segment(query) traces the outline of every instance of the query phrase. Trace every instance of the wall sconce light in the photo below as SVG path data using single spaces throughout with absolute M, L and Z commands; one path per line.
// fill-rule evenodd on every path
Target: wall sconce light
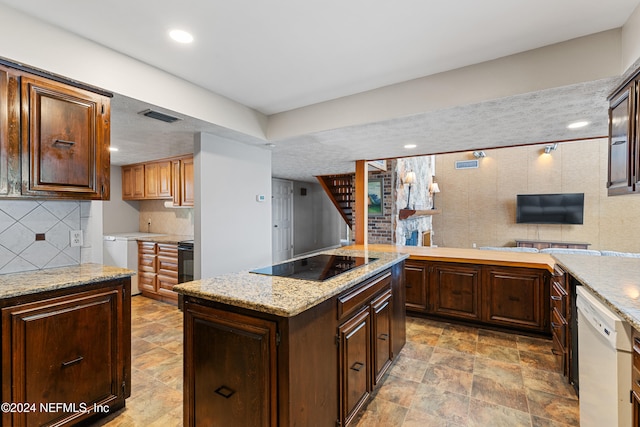
M 406 173 L 406 174 L 403 181 L 404 184 L 409 184 L 408 193 L 407 205 L 405 209 L 410 209 L 410 196 L 412 184 L 414 183 L 416 179 L 416 175 L 414 171 L 410 171 Z
M 474 151 L 473 154 L 474 158 L 478 159 L 481 158 L 486 157 L 486 155 L 484 151 Z
M 544 153 L 546 154 L 550 154 L 551 152 L 556 150 L 559 144 L 555 143 L 554 144 L 546 145 L 544 149 Z
M 439 186 L 438 183 L 434 182 L 433 181 L 430 187 L 430 191 L 432 199 L 432 209 L 435 210 L 435 194 L 440 192 Z

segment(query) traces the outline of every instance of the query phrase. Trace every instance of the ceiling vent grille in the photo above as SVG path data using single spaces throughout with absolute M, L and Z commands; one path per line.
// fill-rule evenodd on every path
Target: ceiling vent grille
M 455 161 L 455 169 L 469 169 L 478 168 L 479 166 L 479 160 L 475 159 L 476 160 Z
M 147 117 L 162 121 L 168 123 L 172 123 L 181 120 L 180 118 L 168 115 L 154 110 L 148 109 L 137 113 Z

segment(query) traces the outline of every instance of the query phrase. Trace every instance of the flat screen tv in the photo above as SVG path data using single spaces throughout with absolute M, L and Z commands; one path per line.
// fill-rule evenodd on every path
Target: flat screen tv
M 525 194 L 517 195 L 516 208 L 516 222 L 524 224 L 583 224 L 584 200 L 584 193 L 563 193 L 561 194 Z

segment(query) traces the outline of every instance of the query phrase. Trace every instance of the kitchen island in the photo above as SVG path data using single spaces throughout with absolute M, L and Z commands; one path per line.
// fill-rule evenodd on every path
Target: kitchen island
M 206 425 L 245 426 L 348 425 L 367 401 L 376 386 L 395 359 L 405 343 L 404 281 L 403 264 L 406 254 L 350 250 L 335 250 L 322 253 L 331 256 L 348 256 L 376 258 L 325 281 L 295 279 L 242 272 L 177 285 L 174 289 L 184 296 L 184 361 L 185 367 L 184 390 L 184 426 Z
M 0 275 L 0 295 L 2 359 L 1 383 L 2 402 L 11 405 L 2 414 L 2 425 L 71 425 L 111 413 L 125 405 L 125 400 L 131 394 L 131 362 L 130 277 L 135 272 L 125 269 L 94 264 L 84 264 L 74 266 Z

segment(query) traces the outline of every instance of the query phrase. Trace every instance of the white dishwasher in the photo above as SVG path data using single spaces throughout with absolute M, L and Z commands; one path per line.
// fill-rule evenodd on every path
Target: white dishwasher
M 631 426 L 632 408 L 630 401 L 632 358 L 631 326 L 607 307 L 584 286 L 577 286 L 578 343 L 579 387 L 580 421 L 581 427 L 626 427 Z

